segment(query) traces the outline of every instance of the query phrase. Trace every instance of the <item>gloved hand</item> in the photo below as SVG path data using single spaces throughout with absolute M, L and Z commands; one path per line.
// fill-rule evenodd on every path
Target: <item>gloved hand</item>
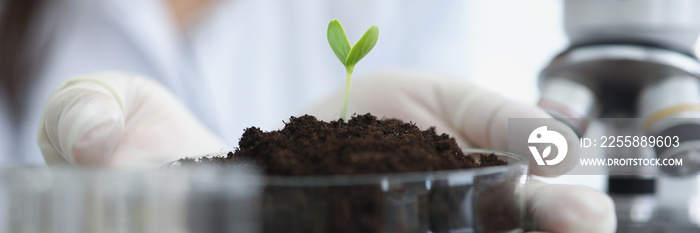
M 166 162 L 184 157 L 226 149 L 222 141 L 205 127 L 168 91 L 160 85 L 146 78 L 124 73 L 99 73 L 71 79 L 65 82 L 51 95 L 45 108 L 40 124 L 38 143 L 48 165 L 68 164 L 102 166 L 160 166 Z
M 395 118 L 412 121 L 422 128 L 435 126 L 437 131 L 449 134 L 464 144 L 476 147 L 508 151 L 508 118 L 552 118 L 548 114 L 538 108 L 508 100 L 499 95 L 453 79 L 427 73 L 402 71 L 403 72 L 388 72 L 357 80 L 353 83 L 348 112 L 363 114 L 369 112 L 379 117 Z M 581 186 L 567 185 L 550 185 L 535 181 L 530 181 L 525 188 L 528 215 L 533 217 L 538 230 L 559 233 L 592 233 L 615 232 L 616 220 L 612 200 L 604 194 L 595 190 Z M 338 119 L 343 96 L 343 92 L 338 92 L 308 112 L 320 119 L 327 120 Z M 575 157 L 555 166 L 536 166 L 534 159 L 530 159 L 530 171 L 534 174 L 553 174 L 542 169 L 568 170 L 572 168 L 578 154 L 568 152 L 567 157 Z M 550 129 L 562 133 L 569 143 L 569 148 L 574 148 L 578 138 L 572 129 L 563 124 L 552 125 Z M 530 151 L 510 151 L 517 154 L 530 155 Z

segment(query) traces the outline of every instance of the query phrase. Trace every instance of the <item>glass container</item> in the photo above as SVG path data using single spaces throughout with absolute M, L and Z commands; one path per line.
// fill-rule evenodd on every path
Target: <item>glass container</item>
M 222 168 L 203 166 L 179 167 L 177 163 L 171 163 L 158 170 L 99 170 L 95 169 L 26 167 L 1 169 L 0 174 L 0 232 L 44 233 L 161 232 L 349 232 L 522 232 L 524 211 L 523 186 L 527 180 L 527 160 L 521 156 L 504 152 L 468 149 L 464 151 L 478 161 L 481 155 L 494 153 L 500 158 L 507 161 L 508 165 L 469 169 L 431 172 L 384 174 L 292 177 L 268 177 L 259 175 L 254 169 L 234 166 Z

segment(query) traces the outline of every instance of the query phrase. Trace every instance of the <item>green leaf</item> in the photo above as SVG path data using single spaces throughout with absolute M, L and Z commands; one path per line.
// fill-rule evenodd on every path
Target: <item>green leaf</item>
M 356 43 L 351 49 L 345 61 L 344 65 L 347 67 L 353 66 L 369 53 L 375 45 L 378 39 L 379 35 L 379 30 L 377 26 L 373 24 L 365 33 Z
M 342 26 L 338 20 L 334 19 L 329 24 L 327 33 L 328 41 L 333 51 L 344 66 L 347 56 L 351 49 L 351 47 L 345 32 Z

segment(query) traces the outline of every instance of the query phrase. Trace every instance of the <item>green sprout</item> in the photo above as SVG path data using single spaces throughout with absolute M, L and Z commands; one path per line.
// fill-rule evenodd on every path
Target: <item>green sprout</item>
M 351 47 L 345 32 L 338 20 L 334 19 L 329 23 L 327 35 L 329 43 L 334 53 L 345 67 L 346 69 L 346 80 L 344 98 L 340 114 L 341 119 L 346 120 L 347 110 L 350 94 L 352 75 L 355 65 L 372 50 L 378 40 L 379 34 L 379 28 L 375 25 L 371 26 L 359 40 Z

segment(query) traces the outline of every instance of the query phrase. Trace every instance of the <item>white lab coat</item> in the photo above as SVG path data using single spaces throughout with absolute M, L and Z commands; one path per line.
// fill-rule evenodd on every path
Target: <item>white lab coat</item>
M 56 86 L 67 78 L 103 70 L 119 70 L 143 74 L 151 77 L 172 90 L 196 115 L 234 147 L 244 128 L 255 125 L 271 131 L 292 115 L 298 115 L 328 94 L 341 88 L 344 83 L 344 69 L 326 42 L 326 24 L 333 18 L 339 19 L 344 26 L 353 44 L 372 23 L 380 26 L 380 38 L 375 49 L 355 67 L 356 77 L 384 68 L 409 68 L 429 70 L 464 77 L 471 77 L 474 82 L 531 103 L 536 99 L 535 81 L 538 70 L 559 50 L 566 45 L 560 26 L 558 1 L 523 3 L 516 1 L 493 1 L 353 0 L 334 1 L 322 0 L 221 0 L 209 7 L 185 35 L 175 27 L 162 0 L 55 0 L 46 12 L 35 43 L 51 41 L 50 48 L 44 55 L 47 62 L 40 69 L 41 73 L 31 88 L 27 117 L 9 130 L 2 130 L 9 125 L 0 114 L 0 143 L 0 150 L 13 151 L 0 154 L 0 162 L 35 164 L 44 163 L 36 143 L 37 126 L 45 101 Z
M 6 100 L 4 94 L 0 99 L 0 164 L 7 164 L 11 163 L 10 159 L 15 156 L 12 155 L 13 151 L 11 146 L 13 142 L 11 135 L 17 132 L 14 131 L 12 126 L 10 120 L 9 112 Z

